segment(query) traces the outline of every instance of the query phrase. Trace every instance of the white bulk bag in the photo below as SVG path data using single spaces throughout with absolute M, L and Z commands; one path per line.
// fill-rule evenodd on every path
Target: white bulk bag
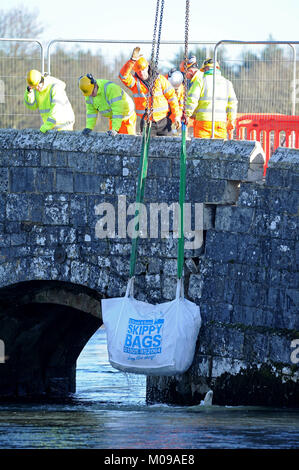
M 107 334 L 107 341 L 109 360 L 112 366 L 119 370 L 136 374 L 155 375 L 172 375 L 184 373 L 191 365 L 195 350 L 196 342 L 201 323 L 200 309 L 197 305 L 184 298 L 182 291 L 182 282 L 178 279 L 176 297 L 173 301 L 155 305 L 136 300 L 132 295 L 133 283 L 133 278 L 129 280 L 125 297 L 106 299 L 102 299 L 102 315 Z

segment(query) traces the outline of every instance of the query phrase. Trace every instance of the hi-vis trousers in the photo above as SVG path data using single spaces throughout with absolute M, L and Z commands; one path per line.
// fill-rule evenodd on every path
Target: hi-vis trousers
M 210 121 L 198 121 L 194 119 L 193 124 L 193 133 L 194 137 L 201 138 L 211 138 L 212 136 L 212 122 Z M 214 126 L 214 138 L 223 139 L 227 139 L 227 131 L 226 122 L 215 121 Z
M 137 117 L 135 112 L 133 112 L 129 118 L 123 120 L 120 128 L 118 131 L 119 134 L 125 134 L 136 135 L 136 123 Z M 110 118 L 109 123 L 109 128 L 111 131 L 112 127 L 112 122 Z

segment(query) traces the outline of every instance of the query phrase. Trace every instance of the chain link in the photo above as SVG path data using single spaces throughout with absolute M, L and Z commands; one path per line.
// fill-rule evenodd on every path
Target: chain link
M 184 63 L 184 78 L 183 82 L 184 88 L 183 112 L 183 119 L 186 119 L 186 111 L 187 91 L 187 81 L 186 74 L 187 70 L 188 54 L 188 45 L 189 25 L 189 19 L 190 1 L 186 0 L 185 22 L 185 42 Z
M 150 67 L 149 86 L 149 93 L 147 98 L 146 111 L 148 110 L 149 105 L 149 101 L 151 98 L 150 104 L 150 108 L 148 118 L 149 121 L 152 116 L 153 112 L 153 99 L 155 88 L 156 78 L 158 70 L 159 53 L 161 36 L 163 15 L 164 7 L 164 0 L 161 0 L 161 10 L 160 7 L 160 0 L 157 0 L 154 28 L 152 47 Z M 156 41 L 156 37 L 159 13 L 160 9 L 159 27 L 158 32 L 158 37 Z

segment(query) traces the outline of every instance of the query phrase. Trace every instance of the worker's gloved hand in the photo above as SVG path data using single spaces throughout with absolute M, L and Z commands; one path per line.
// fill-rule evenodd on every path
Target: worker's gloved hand
M 117 131 L 113 130 L 109 130 L 105 133 L 108 135 L 113 137 L 118 134 Z
M 174 121 L 174 123 L 176 130 L 179 130 L 181 126 L 181 121 L 179 117 L 176 117 Z
M 85 128 L 82 132 L 82 133 L 84 136 L 88 136 L 92 131 L 93 130 L 89 128 Z
M 141 55 L 140 54 L 140 46 L 139 48 L 138 46 L 134 48 L 132 53 L 131 60 L 134 60 L 135 61 L 139 59 Z
M 49 130 L 47 126 L 45 125 L 47 124 L 43 124 L 40 128 L 40 132 L 45 133 Z

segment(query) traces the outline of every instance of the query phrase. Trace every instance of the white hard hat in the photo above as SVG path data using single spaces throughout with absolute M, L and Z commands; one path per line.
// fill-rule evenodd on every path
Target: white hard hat
M 176 70 L 178 71 L 174 71 L 168 79 L 172 86 L 176 88 L 177 87 L 181 85 L 183 81 L 183 75 L 180 71 Z

